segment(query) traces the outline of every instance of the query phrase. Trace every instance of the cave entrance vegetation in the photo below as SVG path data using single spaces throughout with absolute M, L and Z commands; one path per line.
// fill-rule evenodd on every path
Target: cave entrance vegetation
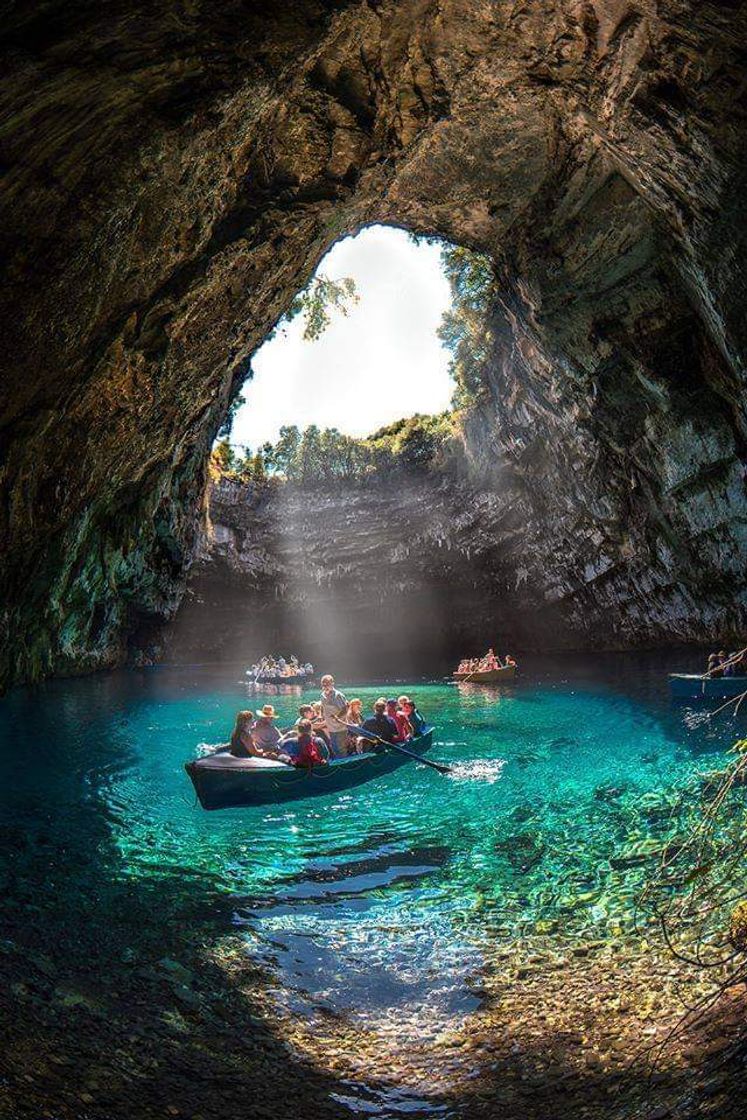
M 559 0 L 530 6 L 464 0 L 326 3 L 314 0 L 282 8 L 234 0 L 219 7 L 126 1 L 78 8 L 52 0 L 41 13 L 25 2 L 8 14 L 3 59 L 3 286 L 2 503 L 3 684 L 104 667 L 123 661 L 179 604 L 194 548 L 209 449 L 251 355 L 337 238 L 374 222 L 389 222 L 483 252 L 492 258 L 501 291 L 493 314 L 489 398 L 466 437 L 475 461 L 494 459 L 501 480 L 483 495 L 474 530 L 503 561 L 525 644 L 616 647 L 736 636 L 745 622 L 744 397 L 744 202 L 744 5 L 664 1 L 654 9 L 622 0 Z

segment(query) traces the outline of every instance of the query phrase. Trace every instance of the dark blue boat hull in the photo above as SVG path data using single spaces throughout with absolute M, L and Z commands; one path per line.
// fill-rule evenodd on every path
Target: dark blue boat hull
M 695 674 L 670 674 L 669 681 L 672 697 L 677 699 L 720 700 L 738 696 L 747 691 L 747 677 L 742 676 L 705 678 Z
M 185 769 L 193 784 L 200 804 L 206 810 L 276 804 L 344 791 L 391 772 L 412 760 L 398 752 L 382 749 L 381 753 L 368 753 L 334 760 L 325 766 L 318 766 L 310 770 L 280 764 L 254 769 L 251 764 L 252 760 L 232 759 L 227 755 L 213 756 L 186 763 Z M 432 746 L 433 729 L 429 728 L 419 737 L 406 743 L 407 749 L 423 756 Z

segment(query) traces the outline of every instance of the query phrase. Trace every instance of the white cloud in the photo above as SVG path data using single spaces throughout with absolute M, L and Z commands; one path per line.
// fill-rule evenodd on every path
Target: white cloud
M 260 348 L 254 359 L 255 378 L 245 386 L 246 405 L 236 415 L 231 442 L 255 447 L 268 440 L 275 440 L 282 424 L 331 426 L 359 437 L 404 416 L 442 411 L 449 406 L 453 386 L 448 374 L 448 356 L 435 335 L 441 319 L 450 302 L 449 286 L 441 267 L 439 245 L 421 241 L 415 244 L 403 230 L 375 225 L 336 244 L 322 261 L 318 270 L 333 279 L 353 275 L 360 299 L 346 317 L 336 313 L 331 324 L 316 343 L 302 340 L 303 322 L 299 317 Z

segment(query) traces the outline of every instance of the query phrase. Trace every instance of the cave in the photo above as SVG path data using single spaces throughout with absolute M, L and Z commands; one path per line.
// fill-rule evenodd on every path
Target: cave
M 744 138 L 741 4 L 660 5 L 655 13 L 629 3 L 542 4 L 308 3 L 279 13 L 270 5 L 236 2 L 211 13 L 199 7 L 110 3 L 96 8 L 18 4 L 5 20 L 2 322 L 5 336 L 2 415 L 3 683 L 110 667 L 134 655 L 178 609 L 198 536 L 208 450 L 252 355 L 334 241 L 373 222 L 392 223 L 490 254 L 498 280 L 489 399 L 467 437 L 475 461 L 492 466 L 464 546 L 485 551 L 487 568 L 499 552 L 524 646 L 611 648 L 736 638 L 745 622 L 744 396 Z
M 0 408 L 0 739 L 3 744 L 0 1110 L 12 1120 L 261 1117 L 621 1117 L 742 1116 L 745 967 L 744 859 L 745 763 L 720 725 L 662 699 L 667 667 L 702 667 L 702 644 L 740 650 L 747 630 L 746 231 L 747 6 L 738 0 L 307 0 L 285 5 L 261 0 L 20 0 L 4 7 L 0 88 L 2 402 Z M 304 516 L 291 491 L 273 503 L 211 476 L 211 452 L 257 353 L 334 244 L 379 224 L 459 246 L 488 260 L 494 280 L 484 378 L 461 430 L 457 476 L 426 471 L 399 487 L 316 494 L 313 516 L 341 518 L 349 540 L 342 558 L 319 538 L 312 567 L 288 541 Z M 199 815 L 183 770 L 237 734 L 252 685 L 223 671 L 250 629 L 278 644 L 300 615 L 309 645 L 333 599 L 365 649 L 382 638 L 374 623 L 382 601 L 413 613 L 420 626 L 398 671 L 442 720 L 439 775 L 420 763 L 313 810 Z M 442 674 L 501 629 L 517 655 L 556 652 L 555 676 L 492 695 Z M 409 540 L 362 541 L 355 528 L 398 502 L 408 518 Z M 676 962 L 661 913 L 704 890 L 716 903 L 684 918 Z M 681 839 L 726 773 L 728 786 L 695 849 Z M 303 710 L 278 692 L 271 695 L 288 722 Z M 383 685 L 369 679 L 360 694 L 375 710 Z M 203 657 L 218 669 L 199 679 L 187 667 Z M 704 1016 L 683 1022 L 681 994 Z

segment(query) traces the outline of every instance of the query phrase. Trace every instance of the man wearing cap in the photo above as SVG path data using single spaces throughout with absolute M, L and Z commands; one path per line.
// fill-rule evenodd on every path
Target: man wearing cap
M 343 757 L 346 753 L 347 732 L 347 726 L 344 721 L 347 711 L 347 700 L 343 693 L 336 689 L 334 679 L 331 675 L 324 675 L 321 680 L 321 699 L 322 713 L 330 741 L 330 749 L 333 758 Z
M 277 717 L 273 705 L 267 704 L 257 714 L 257 718 L 251 728 L 252 737 L 257 747 L 263 752 L 278 755 L 278 743 L 281 737 L 279 731 L 272 721 Z

